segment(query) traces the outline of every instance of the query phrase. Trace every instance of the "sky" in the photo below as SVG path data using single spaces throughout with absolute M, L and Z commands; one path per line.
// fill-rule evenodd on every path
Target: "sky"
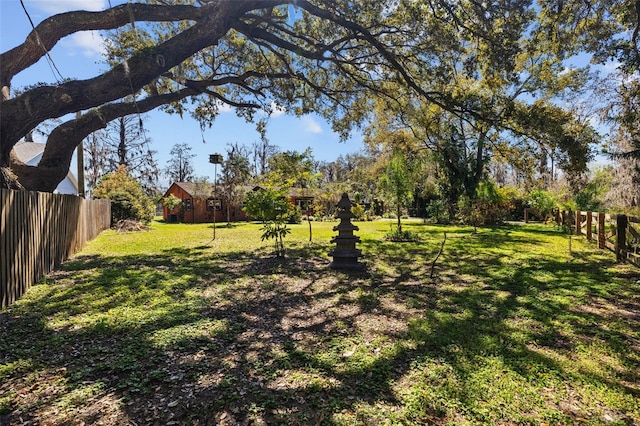
M 166 166 L 171 148 L 177 143 L 189 143 L 192 147 L 194 168 L 196 176 L 213 176 L 213 165 L 208 162 L 209 154 L 216 153 L 224 154 L 228 145 L 236 142 L 249 146 L 260 138 L 254 126 L 237 117 L 231 109 L 224 109 L 212 127 L 201 132 L 199 123 L 186 114 L 183 118 L 158 111 L 147 112 L 144 125 L 153 150 L 157 151 L 156 160 L 161 168 Z M 60 78 L 55 68 L 64 79 L 85 79 L 93 77 L 108 68 L 101 62 L 102 42 L 98 33 L 84 32 L 71 35 L 59 41 L 50 53 L 55 69 L 48 62 L 45 57 L 13 78 L 12 85 L 13 90 L 37 83 L 55 84 Z M 304 151 L 310 146 L 315 159 L 321 161 L 333 161 L 340 155 L 359 151 L 363 148 L 362 137 L 356 133 L 346 142 L 340 142 L 339 137 L 322 117 L 311 115 L 298 118 L 285 114 L 274 114 L 270 119 L 267 129 L 267 134 L 270 144 L 278 146 L 282 150 Z M 32 28 L 26 13 L 18 0 L 0 0 L 0 52 L 4 52 L 22 43 Z M 54 14 L 75 10 L 99 11 L 109 7 L 109 0 L 23 0 L 27 12 L 36 26 L 44 19 Z M 123 0 L 110 0 L 112 5 L 120 4 Z M 163 179 L 161 184 L 168 187 L 169 182 Z

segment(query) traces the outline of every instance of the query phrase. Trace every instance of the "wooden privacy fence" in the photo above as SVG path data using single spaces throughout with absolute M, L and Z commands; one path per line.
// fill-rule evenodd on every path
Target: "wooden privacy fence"
M 15 301 L 31 286 L 83 247 L 86 242 L 94 238 L 110 226 L 110 202 L 106 200 L 86 200 L 76 196 L 0 189 L 0 308 L 5 308 Z
M 588 240 L 596 240 L 599 249 L 608 249 L 614 252 L 618 261 L 627 260 L 640 266 L 640 218 L 624 215 L 607 214 L 602 212 L 564 211 L 556 211 L 554 219 L 558 225 L 565 226 L 574 231 L 576 235 L 585 235 Z M 529 213 L 525 209 L 525 221 L 528 221 Z

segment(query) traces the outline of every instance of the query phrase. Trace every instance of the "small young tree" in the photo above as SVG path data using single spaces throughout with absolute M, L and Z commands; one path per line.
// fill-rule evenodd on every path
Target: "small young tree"
M 284 249 L 283 238 L 291 232 L 286 223 L 292 213 L 293 207 L 286 199 L 286 194 L 282 191 L 269 188 L 265 188 L 249 193 L 246 198 L 244 210 L 250 217 L 262 219 L 263 223 L 261 240 L 274 239 L 275 243 L 275 253 L 277 257 L 284 257 Z
M 397 217 L 397 222 L 398 234 L 402 233 L 401 218 L 402 209 L 407 206 L 413 199 L 413 193 L 414 185 L 411 167 L 405 154 L 397 148 L 393 153 L 391 160 L 387 166 L 385 173 L 379 180 L 381 187 L 396 207 Z
M 243 186 L 249 181 L 251 174 L 250 163 L 248 158 L 248 154 L 246 149 L 236 143 L 230 146 L 227 150 L 227 154 L 226 159 L 223 163 L 222 168 L 222 177 L 221 182 L 223 195 L 226 202 L 226 212 L 228 225 L 231 221 L 231 207 L 240 204 L 243 200 L 245 193 Z

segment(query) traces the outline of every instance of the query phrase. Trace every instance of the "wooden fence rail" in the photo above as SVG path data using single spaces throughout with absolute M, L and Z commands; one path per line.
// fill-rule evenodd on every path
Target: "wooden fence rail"
M 585 235 L 588 240 L 596 240 L 599 249 L 608 249 L 614 252 L 618 261 L 626 260 L 640 266 L 640 218 L 623 215 L 608 214 L 600 212 L 564 211 L 555 211 L 554 221 L 559 225 L 567 227 L 579 235 Z M 529 220 L 532 213 L 530 209 L 525 209 L 525 223 Z
M 32 285 L 83 247 L 86 242 L 94 238 L 110 225 L 110 202 L 106 200 L 85 200 L 77 196 L 0 189 L 0 308 L 5 308 L 19 298 Z

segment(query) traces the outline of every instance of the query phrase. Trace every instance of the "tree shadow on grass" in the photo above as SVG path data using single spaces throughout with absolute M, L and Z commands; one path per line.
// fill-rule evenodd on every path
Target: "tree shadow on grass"
M 611 305 L 623 309 L 636 307 L 639 285 L 622 281 L 607 260 L 569 264 L 553 259 L 531 259 L 511 272 L 505 272 L 505 258 L 489 251 L 498 244 L 530 244 L 532 239 L 506 234 L 510 230 L 468 238 L 469 251 L 443 260 L 442 268 L 451 272 L 437 280 L 429 280 L 424 259 L 438 249 L 438 240 L 403 245 L 369 240 L 363 242 L 369 270 L 353 274 L 330 270 L 327 257 L 318 255 L 327 245 L 299 246 L 288 250 L 286 260 L 271 257 L 268 251 L 215 253 L 207 246 L 166 250 L 156 255 L 78 257 L 64 266 L 31 294 L 2 315 L 0 346 L 2 393 L 9 396 L 2 413 L 5 423 L 18 423 L 20 419 L 61 424 L 72 421 L 149 424 L 251 424 L 372 424 L 383 420 L 419 424 L 460 420 L 482 423 L 549 421 L 571 422 L 588 415 L 596 422 L 610 416 L 622 422 L 633 422 L 638 414 L 625 405 L 618 406 L 596 397 L 591 411 L 578 408 L 587 398 L 580 386 L 585 383 L 637 400 L 638 351 L 634 348 L 639 318 L 627 316 L 625 328 L 611 311 Z M 582 362 L 577 346 L 600 344 L 618 361 L 609 368 L 620 372 L 605 376 L 602 369 L 568 368 L 570 360 Z M 546 385 L 559 388 L 549 398 L 567 402 L 564 406 L 538 400 Z M 520 402 L 509 402 L 508 393 L 516 393 Z

